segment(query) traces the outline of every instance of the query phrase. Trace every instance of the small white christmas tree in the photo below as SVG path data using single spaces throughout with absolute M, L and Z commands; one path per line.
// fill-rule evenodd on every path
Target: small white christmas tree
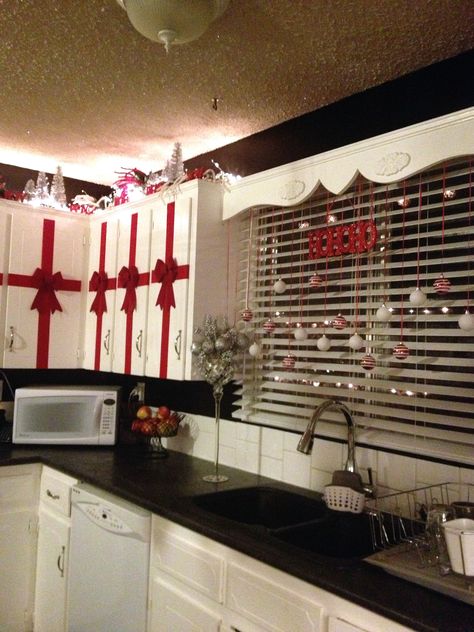
M 25 200 L 28 202 L 32 202 L 36 197 L 36 185 L 33 179 L 29 179 L 26 183 L 24 189 Z
M 40 204 L 46 204 L 48 200 L 49 196 L 49 184 L 48 179 L 44 171 L 40 171 L 37 176 L 35 196 Z
M 66 206 L 66 197 L 64 179 L 61 167 L 58 165 L 56 173 L 53 177 L 51 188 L 51 192 L 52 204 L 58 208 L 62 208 Z
M 168 182 L 174 182 L 184 174 L 184 168 L 183 164 L 181 143 L 175 142 L 173 152 L 170 160 L 168 160 L 164 169 L 163 168 L 162 176 L 168 180 Z

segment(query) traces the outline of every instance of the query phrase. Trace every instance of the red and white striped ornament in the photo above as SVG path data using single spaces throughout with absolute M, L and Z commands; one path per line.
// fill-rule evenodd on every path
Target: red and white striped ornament
M 392 355 L 396 358 L 402 360 L 406 359 L 409 355 L 409 350 L 407 346 L 401 342 L 395 346 L 392 351 Z
M 271 318 L 267 319 L 263 325 L 263 328 L 265 332 L 270 334 L 271 333 L 275 330 L 276 326 L 276 324 Z
M 318 274 L 314 274 L 310 277 L 309 282 L 309 286 L 312 288 L 317 288 L 321 287 L 323 283 L 323 279 Z
M 295 356 L 291 354 L 287 354 L 289 355 L 285 356 L 282 362 L 284 368 L 289 369 L 290 369 L 294 368 L 295 364 Z
M 376 362 L 375 358 L 371 355 L 369 354 L 365 354 L 367 355 L 363 356 L 360 362 L 361 367 L 367 371 L 371 370 L 375 367 L 376 363 Z
M 436 293 L 442 295 L 446 294 L 450 291 L 451 287 L 451 282 L 442 274 L 433 282 L 433 287 Z
M 340 313 L 334 318 L 333 322 L 332 320 L 332 325 L 335 329 L 340 330 L 344 329 L 347 325 L 347 321 L 344 316 Z
M 248 322 L 252 320 L 253 316 L 253 314 L 251 310 L 247 307 L 241 312 L 242 321 Z

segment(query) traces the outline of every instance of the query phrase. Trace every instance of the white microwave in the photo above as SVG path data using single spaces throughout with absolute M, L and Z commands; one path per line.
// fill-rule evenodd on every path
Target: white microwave
M 65 444 L 88 445 L 112 445 L 116 443 L 119 412 L 119 404 L 120 386 L 34 386 L 15 389 L 13 420 L 12 442 L 19 444 Z

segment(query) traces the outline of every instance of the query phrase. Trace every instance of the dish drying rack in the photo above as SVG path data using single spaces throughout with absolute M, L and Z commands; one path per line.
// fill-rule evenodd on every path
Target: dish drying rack
M 446 482 L 391 494 L 367 501 L 365 511 L 369 517 L 374 554 L 365 559 L 368 562 L 383 568 L 392 574 L 474 605 L 474 578 L 451 573 L 441 574 L 426 531 L 426 519 L 430 506 L 440 503 L 448 505 L 457 501 L 474 502 L 474 484 Z

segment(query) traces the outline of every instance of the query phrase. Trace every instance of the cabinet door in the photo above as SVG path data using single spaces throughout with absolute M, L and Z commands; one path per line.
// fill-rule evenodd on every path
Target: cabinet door
M 118 222 L 114 217 L 105 221 L 99 221 L 92 220 L 90 228 L 90 236 L 88 277 L 88 292 L 85 316 L 84 368 L 89 369 L 107 371 L 112 371 L 113 344 L 114 334 L 113 326 L 114 322 L 116 291 L 116 268 L 117 246 Z
M 0 204 L 0 332 L 6 332 L 6 336 L 1 336 L 0 347 L 0 352 L 2 359 L 5 348 L 7 351 L 11 341 L 9 333 L 6 329 L 6 286 L 8 266 L 10 242 L 10 236 L 11 214 L 9 214 L 7 209 L 2 208 Z
M 190 248 L 190 230 L 192 207 L 192 199 L 182 197 L 165 205 L 163 201 L 153 211 L 151 251 L 151 280 L 148 316 L 146 374 L 155 377 L 181 380 L 184 379 L 188 342 L 186 338 L 186 322 L 188 315 L 188 298 L 189 276 L 194 273 L 190 268 L 189 256 Z
M 67 567 L 70 530 L 70 521 L 43 508 L 39 511 L 39 526 L 36 575 L 35 608 L 35 632 L 64 632 L 65 628 Z
M 4 352 L 4 366 L 19 368 L 74 368 L 80 365 L 80 354 L 82 310 L 81 284 L 83 273 L 86 226 L 75 218 L 63 218 L 59 216 L 47 216 L 37 211 L 12 215 L 10 258 L 7 285 L 6 330 L 7 338 L 12 333 L 12 345 Z
M 151 581 L 150 588 L 150 602 L 151 606 L 149 614 L 148 632 L 219 632 L 221 620 L 220 616 L 189 597 L 184 593 L 177 590 L 165 581 L 155 576 Z
M 329 625 L 328 632 L 365 632 L 367 631 L 355 625 L 341 619 L 334 617 L 329 617 Z
M 151 214 L 150 205 L 142 205 L 138 208 L 126 209 L 119 216 L 119 229 L 117 255 L 117 290 L 114 326 L 114 348 L 112 364 L 112 370 L 117 373 L 144 375 L 145 370 L 147 306 L 149 285 L 149 258 L 151 223 Z

